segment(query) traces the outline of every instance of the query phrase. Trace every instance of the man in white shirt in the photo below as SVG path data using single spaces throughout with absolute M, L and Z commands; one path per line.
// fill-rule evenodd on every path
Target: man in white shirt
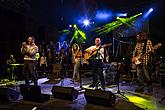
M 85 53 L 88 53 L 88 56 L 84 55 L 84 57 L 88 60 L 90 65 L 92 66 L 92 70 L 93 82 L 89 87 L 96 87 L 97 89 L 98 85 L 98 75 L 99 77 L 99 81 L 100 79 L 102 89 L 104 90 L 105 88 L 105 82 L 103 72 L 103 67 L 102 69 L 104 57 L 104 49 L 101 45 L 101 39 L 97 37 L 95 40 L 95 45 L 91 46 L 85 50 Z

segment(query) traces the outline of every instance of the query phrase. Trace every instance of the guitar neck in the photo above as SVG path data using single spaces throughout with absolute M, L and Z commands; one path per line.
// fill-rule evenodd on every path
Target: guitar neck
M 159 47 L 163 44 L 159 43 L 153 47 L 153 50 L 155 50 L 159 48 Z M 150 52 L 152 51 L 149 51 L 145 53 L 141 56 L 143 57 Z

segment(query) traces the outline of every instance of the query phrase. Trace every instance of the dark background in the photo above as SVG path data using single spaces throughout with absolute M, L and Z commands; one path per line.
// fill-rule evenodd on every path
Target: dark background
M 0 44 L 0 54 L 1 64 L 10 54 L 14 54 L 18 59 L 20 56 L 20 44 L 26 40 L 27 36 L 31 34 L 35 36 L 37 44 L 38 43 L 44 40 L 49 41 L 51 40 L 55 42 L 59 40 L 59 35 L 61 30 L 67 28 L 69 24 L 73 24 L 77 22 L 76 19 L 83 15 L 94 16 L 96 10 L 101 9 L 109 9 L 114 11 L 124 11 L 130 13 L 136 13 L 143 10 L 153 7 L 154 10 L 149 18 L 149 34 L 151 38 L 154 43 L 160 42 L 164 44 L 158 51 L 161 55 L 165 55 L 164 49 L 165 33 L 165 16 L 164 12 L 165 8 L 165 2 L 162 0 L 0 0 L 0 38 L 1 36 Z M 106 36 L 112 36 L 110 34 Z

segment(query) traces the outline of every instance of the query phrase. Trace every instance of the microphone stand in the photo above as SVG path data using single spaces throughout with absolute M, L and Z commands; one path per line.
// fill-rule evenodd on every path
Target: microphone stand
M 126 99 L 129 100 L 126 96 L 123 96 L 125 95 L 121 93 L 125 93 L 120 91 L 120 86 L 119 88 L 120 84 L 119 86 L 120 77 L 120 73 L 121 73 L 119 69 L 120 69 L 121 64 L 119 64 L 118 60 L 117 62 L 117 66 L 116 71 L 117 73 L 116 74 L 117 88 L 117 92 L 114 94 L 119 94 L 120 95 Z
M 80 87 L 79 85 L 80 89 L 78 91 L 84 90 L 84 88 L 82 86 L 82 73 L 81 75 L 82 69 L 82 63 L 83 53 L 80 59 L 80 62 L 79 73 L 78 72 L 79 76 L 79 81 Z M 81 52 L 82 52 L 82 46 L 83 45 L 79 44 Z M 81 69 L 81 70 L 80 71 L 80 69 Z

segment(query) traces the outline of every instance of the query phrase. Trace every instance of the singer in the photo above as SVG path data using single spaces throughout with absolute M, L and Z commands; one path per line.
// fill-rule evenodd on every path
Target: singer
M 23 60 L 24 60 L 23 73 L 25 80 L 25 84 L 28 85 L 29 85 L 29 74 L 30 74 L 34 83 L 34 85 L 37 85 L 37 79 L 38 81 L 37 76 L 35 70 L 36 66 L 35 68 L 35 63 L 37 59 L 36 58 L 36 54 L 38 51 L 38 46 L 35 45 L 35 38 L 33 36 L 29 36 L 27 42 L 28 43 L 24 42 L 22 43 L 21 48 L 21 53 L 22 53 L 24 57 Z

